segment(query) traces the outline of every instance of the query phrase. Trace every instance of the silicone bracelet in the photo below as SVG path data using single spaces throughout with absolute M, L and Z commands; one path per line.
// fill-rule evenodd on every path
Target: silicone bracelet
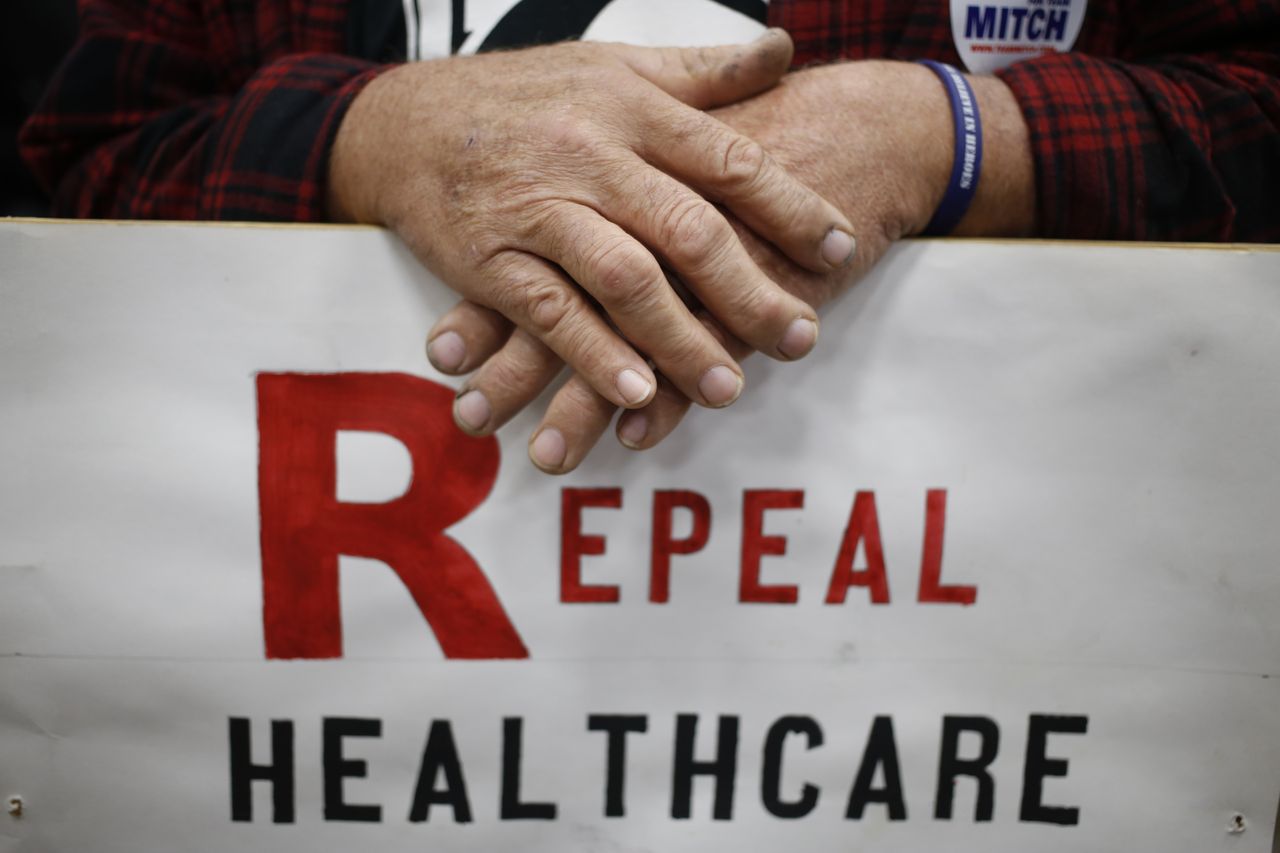
M 924 232 L 924 236 L 943 236 L 950 233 L 964 216 L 973 200 L 980 177 L 983 157 L 983 138 L 981 120 L 976 98 L 967 80 L 962 73 L 953 67 L 933 60 L 918 60 L 939 77 L 946 89 L 951 106 L 955 133 L 954 160 L 949 182 L 943 198 Z

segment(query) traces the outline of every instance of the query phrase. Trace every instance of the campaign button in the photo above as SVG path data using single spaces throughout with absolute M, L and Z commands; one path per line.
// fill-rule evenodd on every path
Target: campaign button
M 1078 38 L 1087 9 L 1087 0 L 1011 0 L 998 4 L 960 0 L 951 0 L 951 27 L 957 50 L 967 69 L 973 73 L 991 73 L 1017 62 L 1053 53 L 1070 51 Z

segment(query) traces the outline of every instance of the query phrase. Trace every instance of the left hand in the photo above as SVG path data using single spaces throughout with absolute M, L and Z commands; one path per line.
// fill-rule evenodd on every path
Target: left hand
M 739 225 L 738 230 L 758 264 L 774 280 L 816 308 L 828 302 L 874 265 L 895 240 L 922 232 L 943 196 L 952 167 L 953 137 L 951 113 L 944 88 L 930 70 L 910 62 L 864 61 L 813 68 L 788 75 L 780 85 L 750 100 L 715 111 L 714 116 L 761 145 L 794 176 L 832 201 L 852 222 L 857 243 L 855 262 L 844 270 L 821 274 L 801 269 Z M 429 335 L 428 354 L 444 372 L 461 373 L 480 366 L 463 390 L 482 388 L 494 412 L 489 427 L 495 429 L 539 395 L 563 368 L 559 359 L 537 341 L 479 305 L 464 301 L 439 321 Z M 1034 229 L 1034 178 L 1026 126 L 1010 91 L 995 77 L 970 77 L 982 116 L 986 154 L 977 196 L 955 233 L 959 235 L 1023 236 Z M 530 443 L 531 461 L 548 473 L 566 473 L 578 465 L 609 424 L 616 408 L 576 374 L 556 393 Z M 675 428 L 691 403 L 664 378 L 652 403 L 625 413 L 616 426 L 619 440 L 632 449 L 652 448 Z M 736 360 L 750 353 L 750 348 L 725 332 L 714 317 L 701 310 L 698 317 Z

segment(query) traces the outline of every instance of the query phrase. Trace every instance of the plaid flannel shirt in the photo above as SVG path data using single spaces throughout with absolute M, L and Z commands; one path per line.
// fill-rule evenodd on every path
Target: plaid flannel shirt
M 324 194 L 328 153 L 345 110 L 364 84 L 385 67 L 344 53 L 349 0 L 82 0 L 80 39 L 21 136 L 24 153 L 35 173 L 54 190 L 56 213 L 81 217 L 318 221 L 325 218 Z M 1036 168 L 1041 231 L 1045 236 L 1087 238 L 1280 241 L 1280 0 L 1091 0 L 1074 52 L 1022 61 L 999 73 L 1018 100 L 1029 125 Z M 772 0 L 769 23 L 786 28 L 797 42 L 797 65 L 862 58 L 937 59 L 959 65 L 947 0 Z

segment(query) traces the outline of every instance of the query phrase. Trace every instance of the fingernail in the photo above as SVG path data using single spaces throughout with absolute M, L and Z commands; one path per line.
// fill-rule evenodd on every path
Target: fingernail
M 567 449 L 565 439 L 559 430 L 550 427 L 542 430 L 534 439 L 530 447 L 530 455 L 533 462 L 539 467 L 545 470 L 557 470 L 563 466 L 567 455 Z
M 646 415 L 638 412 L 632 412 L 624 415 L 620 420 L 618 432 L 619 439 L 623 445 L 631 449 L 640 449 L 640 445 L 647 434 L 648 428 L 648 420 Z
M 446 331 L 429 342 L 427 350 L 428 358 L 432 365 L 444 372 L 454 372 L 460 369 L 465 359 L 466 352 L 465 343 L 459 334 L 452 331 Z
M 652 390 L 652 384 L 636 371 L 632 369 L 625 369 L 618 374 L 616 381 L 616 386 L 619 393 L 628 405 L 639 405 L 647 400 Z
M 456 418 L 465 428 L 477 432 L 482 431 L 487 424 L 491 417 L 491 409 L 485 396 L 479 390 L 470 390 L 458 397 L 455 401 L 454 409 Z
M 834 267 L 843 267 L 851 261 L 855 253 L 856 247 L 856 241 L 854 237 L 846 232 L 833 228 L 826 236 L 822 242 L 821 251 L 823 259 L 830 265 Z
M 706 372 L 701 379 L 698 386 L 700 393 L 707 404 L 713 407 L 724 407 L 735 401 L 741 393 L 743 386 L 743 379 L 728 367 L 724 365 L 717 365 Z
M 817 324 L 807 318 L 798 318 L 790 324 L 783 337 L 778 344 L 778 350 L 786 357 L 793 360 L 802 358 L 810 352 L 816 343 L 818 332 Z

